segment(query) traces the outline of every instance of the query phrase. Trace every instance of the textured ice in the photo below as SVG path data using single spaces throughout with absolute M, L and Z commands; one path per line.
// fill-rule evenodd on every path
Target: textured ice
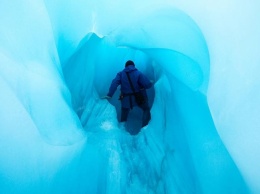
M 1 0 L 0 5 L 0 146 L 0 193 L 78 193 L 145 194 L 149 193 L 164 194 L 196 193 L 215 194 L 260 193 L 260 150 L 259 116 L 260 104 L 259 80 L 260 44 L 260 3 L 256 0 L 245 3 L 237 0 L 210 2 L 203 0 L 193 1 L 189 0 L 181 1 L 163 0 L 125 1 L 55 0 L 38 0 L 16 1 Z M 155 81 L 154 87 L 148 91 L 151 106 L 152 120 L 137 136 L 131 136 L 124 128 L 133 129 L 140 126 L 140 110 L 134 109 L 126 126 L 118 124 L 120 105 L 116 94 L 110 102 L 99 98 L 107 93 L 109 85 L 115 74 L 123 68 L 125 61 L 130 59 L 134 60 L 138 69 L 146 73 L 149 78 Z

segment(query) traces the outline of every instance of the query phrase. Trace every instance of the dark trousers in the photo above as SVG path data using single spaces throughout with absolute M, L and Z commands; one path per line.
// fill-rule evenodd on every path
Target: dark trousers
M 143 110 L 142 121 L 142 127 L 146 126 L 150 120 L 151 119 L 150 108 L 148 104 L 148 102 L 145 103 L 141 105 L 139 105 L 137 106 Z M 123 108 L 122 106 L 121 111 L 121 122 L 126 122 L 127 120 L 128 115 L 130 110 L 130 108 Z

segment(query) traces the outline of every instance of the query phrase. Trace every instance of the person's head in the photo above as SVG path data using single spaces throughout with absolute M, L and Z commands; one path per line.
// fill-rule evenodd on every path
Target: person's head
M 132 65 L 135 66 L 134 62 L 130 60 L 129 60 L 125 63 L 125 67 Z

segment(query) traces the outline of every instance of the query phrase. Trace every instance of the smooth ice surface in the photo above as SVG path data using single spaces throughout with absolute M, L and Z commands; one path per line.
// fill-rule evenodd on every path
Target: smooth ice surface
M 15 1 L 1 0 L 0 5 L 0 132 L 0 193 L 109 193 L 113 194 L 136 193 L 204 194 L 235 193 L 260 193 L 260 152 L 259 114 L 260 106 L 259 78 L 260 48 L 260 3 L 256 0 L 245 3 L 239 0 L 210 2 L 203 0 L 194 1 L 188 0 L 183 1 L 163 0 L 125 1 L 55 0 L 37 0 Z M 117 115 L 121 112 L 117 92 L 110 102 L 99 98 L 107 93 L 111 81 L 117 72 L 121 70 L 128 59 L 134 60 L 138 69 L 142 70 L 150 79 L 155 80 L 154 87 L 148 91 L 151 106 L 152 120 L 138 135 L 132 136 L 126 132 L 125 126 L 129 130 L 140 127 L 139 110 L 135 109 L 130 116 L 126 126 L 119 124 Z

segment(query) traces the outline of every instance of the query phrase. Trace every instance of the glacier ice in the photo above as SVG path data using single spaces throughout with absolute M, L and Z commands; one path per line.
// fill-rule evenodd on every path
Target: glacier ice
M 234 0 L 213 2 L 202 0 L 194 2 L 190 0 L 180 1 L 165 0 L 141 1 L 103 1 L 77 0 L 58 1 L 42 0 L 14 1 L 1 0 L 0 5 L 0 87 L 1 91 L 0 126 L 0 193 L 172 193 L 217 193 L 259 193 L 260 169 L 258 148 L 260 143 L 259 124 L 260 97 L 258 72 L 260 57 L 258 51 L 260 46 L 259 2 L 255 0 L 246 3 Z M 136 136 L 131 136 L 119 125 L 117 117 L 121 108 L 116 97 L 109 102 L 98 99 L 102 95 L 106 94 L 110 81 L 128 59 L 134 60 L 138 68 L 157 82 L 149 92 L 152 108 L 152 121 Z M 138 127 L 138 110 L 134 110 L 129 119 L 128 127 Z

